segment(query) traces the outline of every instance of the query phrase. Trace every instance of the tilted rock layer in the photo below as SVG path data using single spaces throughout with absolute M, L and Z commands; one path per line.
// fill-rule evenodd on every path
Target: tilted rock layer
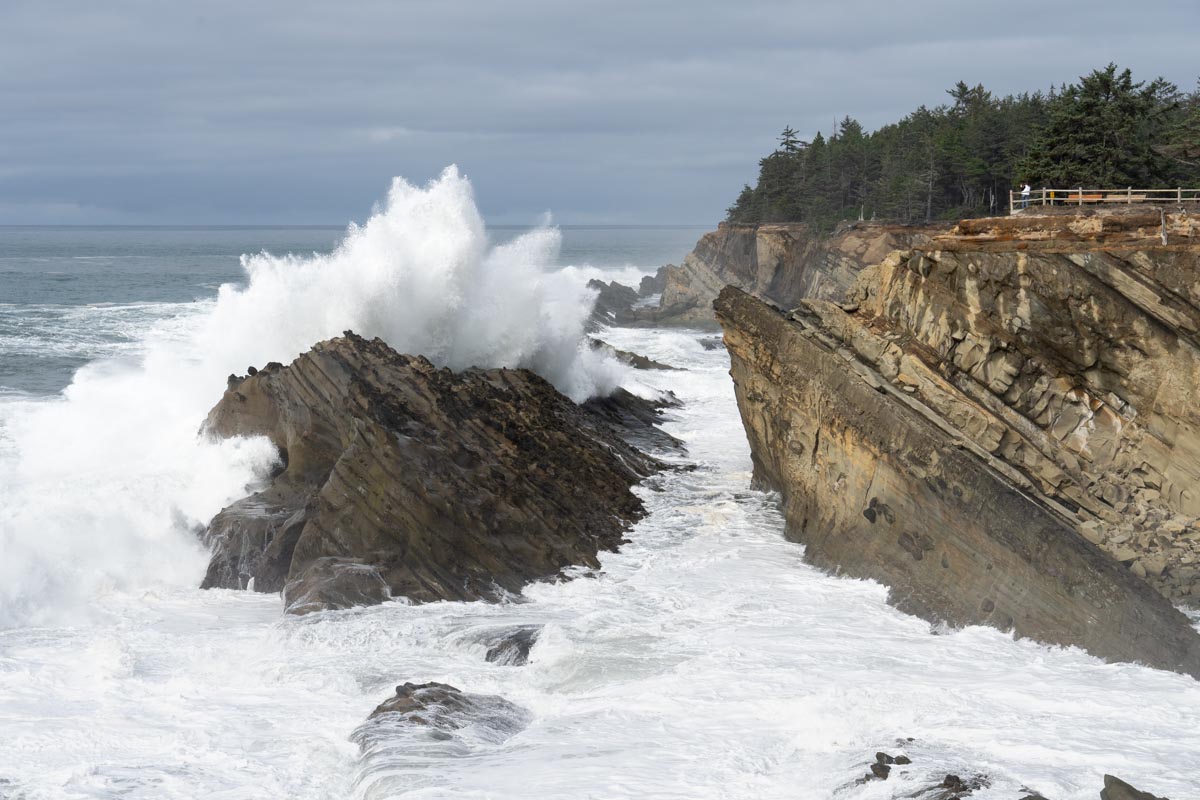
M 805 224 L 768 224 L 754 225 L 722 223 L 716 231 L 705 234 L 680 266 L 667 266 L 659 308 L 642 310 L 641 317 L 653 323 L 710 324 L 714 321 L 711 304 L 725 285 L 732 285 L 788 308 L 806 297 L 841 301 L 864 267 L 879 262 L 892 250 L 928 241 L 930 235 L 946 228 L 924 228 L 867 222 L 846 226 L 830 236 L 815 235 Z
M 1045 641 L 1078 644 L 1105 658 L 1136 660 L 1198 673 L 1197 638 L 1182 616 L 1150 591 L 1145 580 L 1175 600 L 1197 596 L 1200 420 L 1194 401 L 1200 370 L 1195 336 L 1200 324 L 1194 281 L 1200 249 L 1188 243 L 1189 220 L 1165 218 L 1156 230 L 1140 212 L 1079 218 L 1055 215 L 967 223 L 918 247 L 895 252 L 861 274 L 840 305 L 809 298 L 787 316 L 731 289 L 717 303 L 759 480 L 783 492 L 791 535 L 807 543 L 814 561 L 888 582 L 899 605 L 917 613 L 958 623 L 985 622 Z
M 275 363 L 247 378 L 235 378 L 205 424 L 216 437 L 266 435 L 278 447 L 286 465 L 267 488 L 221 511 L 205 533 L 215 551 L 203 586 L 281 590 L 289 580 L 300 611 L 348 602 L 378 602 L 380 578 L 392 594 L 419 600 L 496 598 L 571 565 L 596 565 L 597 551 L 617 548 L 627 525 L 644 511 L 629 488 L 659 465 L 622 441 L 614 430 L 572 403 L 541 378 L 527 370 L 468 370 L 455 374 L 422 358 L 398 354 L 384 343 L 350 334 L 318 344 L 287 367 Z

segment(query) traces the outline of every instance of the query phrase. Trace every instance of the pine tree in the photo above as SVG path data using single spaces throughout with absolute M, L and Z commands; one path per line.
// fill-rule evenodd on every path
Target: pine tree
M 1155 141 L 1160 139 L 1171 114 L 1178 106 L 1176 87 L 1160 77 L 1150 83 L 1134 82 L 1129 69 L 1118 72 L 1118 66 L 1111 64 L 1082 77 L 1078 85 L 1067 86 L 1050 105 L 1048 122 L 1019 166 L 1026 179 L 1047 186 L 1085 186 L 1101 188 L 1129 186 L 1152 187 L 1169 179 L 1172 171 L 1169 160 L 1154 148 Z

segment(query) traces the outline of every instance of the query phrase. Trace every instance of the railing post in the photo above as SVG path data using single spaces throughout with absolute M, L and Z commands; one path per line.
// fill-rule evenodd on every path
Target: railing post
M 1078 205 L 1081 207 L 1083 204 L 1083 189 L 1081 185 L 1078 189 Z
M 1132 203 L 1132 186 L 1127 187 L 1127 205 Z
M 1042 204 L 1044 207 L 1047 203 L 1047 190 L 1044 186 L 1041 191 L 1042 197 Z
M 1010 189 L 1009 193 L 1010 197 L 1010 216 L 1015 215 L 1015 207 L 1014 192 Z
M 1182 188 L 1177 186 L 1177 203 L 1181 205 L 1182 201 Z

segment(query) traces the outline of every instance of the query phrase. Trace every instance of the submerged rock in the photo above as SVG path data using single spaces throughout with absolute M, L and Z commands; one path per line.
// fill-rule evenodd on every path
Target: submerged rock
M 528 663 L 529 655 L 541 632 L 541 625 L 523 625 L 492 632 L 482 640 L 488 647 L 485 657 L 486 662 L 507 666 L 522 666 Z
M 451 685 L 435 682 L 420 684 L 407 682 L 397 687 L 395 695 L 381 703 L 367 718 L 374 719 L 395 714 L 405 723 L 443 731 L 455 730 L 483 720 L 492 720 L 496 730 L 515 732 L 525 725 L 528 715 L 523 709 L 498 696 L 468 694 Z
M 618 360 L 636 369 L 668 371 L 680 371 L 680 368 L 658 362 L 637 353 L 618 349 L 604 341 L 593 337 L 589 337 L 589 344 L 593 350 L 602 350 Z
M 955 774 L 948 774 L 940 781 L 905 796 L 922 800 L 961 800 L 970 796 L 977 790 L 989 786 L 988 780 L 982 776 L 970 776 L 965 779 Z
M 944 777 L 938 778 L 916 790 L 893 797 L 916 798 L 923 800 L 961 800 L 968 797 L 976 790 L 991 785 L 988 776 L 976 774 L 964 779 L 955 774 L 945 774 Z M 856 785 L 888 780 L 891 776 L 893 769 L 907 767 L 914 762 L 907 755 L 901 754 L 894 756 L 886 752 L 876 752 L 874 761 L 868 765 L 869 771 L 862 777 L 854 781 Z M 911 774 L 912 770 L 902 768 L 900 772 L 902 777 Z
M 233 383 L 207 419 L 206 430 L 214 436 L 265 435 L 279 448 L 283 467 L 268 487 L 217 514 L 205 535 L 215 551 L 203 586 L 279 591 L 290 581 L 289 603 L 295 610 L 381 600 L 385 594 L 372 576 L 377 574 L 390 594 L 415 601 L 497 599 L 572 565 L 597 566 L 596 552 L 617 547 L 627 526 L 644 512 L 631 486 L 661 465 L 624 442 L 611 425 L 575 405 L 540 377 L 526 370 L 468 370 L 455 374 L 418 357 L 398 354 L 384 343 L 350 334 L 318 344 L 288 366 L 272 365 Z
M 357 795 L 368 797 L 391 797 L 440 784 L 445 775 L 437 766 L 449 758 L 468 758 L 476 754 L 491 752 L 527 726 L 533 716 L 528 711 L 498 696 L 470 694 L 443 683 L 406 684 L 396 687 L 396 694 L 377 707 L 367 720 L 354 731 L 350 739 L 360 747 L 360 772 L 356 782 Z

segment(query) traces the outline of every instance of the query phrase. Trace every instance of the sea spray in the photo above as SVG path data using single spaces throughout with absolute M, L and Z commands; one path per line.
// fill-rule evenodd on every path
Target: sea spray
M 200 342 L 206 353 L 234 365 L 289 359 L 318 341 L 351 329 L 366 337 L 379 336 L 401 352 L 418 353 L 453 369 L 475 366 L 531 368 L 577 401 L 613 390 L 623 374 L 619 365 L 580 346 L 595 295 L 570 276 L 551 271 L 561 244 L 560 232 L 543 226 L 501 246 L 489 247 L 484 223 L 474 204 L 470 184 L 452 165 L 424 189 L 395 178 L 384 206 L 361 226 L 351 226 L 343 242 L 329 255 L 278 257 L 264 253 L 242 259 L 250 283 L 245 287 L 224 286 Z
M 274 360 L 287 362 L 316 342 L 349 329 L 456 369 L 471 366 L 532 368 L 577 401 L 614 388 L 625 369 L 583 345 L 584 326 L 595 297 L 573 275 L 550 272 L 561 244 L 558 231 L 544 227 L 492 248 L 468 181 L 452 166 L 423 189 L 396 178 L 383 206 L 362 226 L 352 226 L 331 255 L 244 257 L 245 286 L 222 286 L 215 302 L 196 303 L 186 317 L 147 329 L 135 359 L 98 361 L 79 371 L 60 399 L 6 404 L 0 414 L 5 440 L 0 458 L 0 628 L 32 622 L 76 621 L 99 591 L 137 591 L 159 584 L 187 586 L 198 582 L 207 558 L 194 534 L 221 506 L 246 493 L 276 459 L 266 440 L 209 442 L 197 434 L 207 410 L 218 400 L 226 375 Z

